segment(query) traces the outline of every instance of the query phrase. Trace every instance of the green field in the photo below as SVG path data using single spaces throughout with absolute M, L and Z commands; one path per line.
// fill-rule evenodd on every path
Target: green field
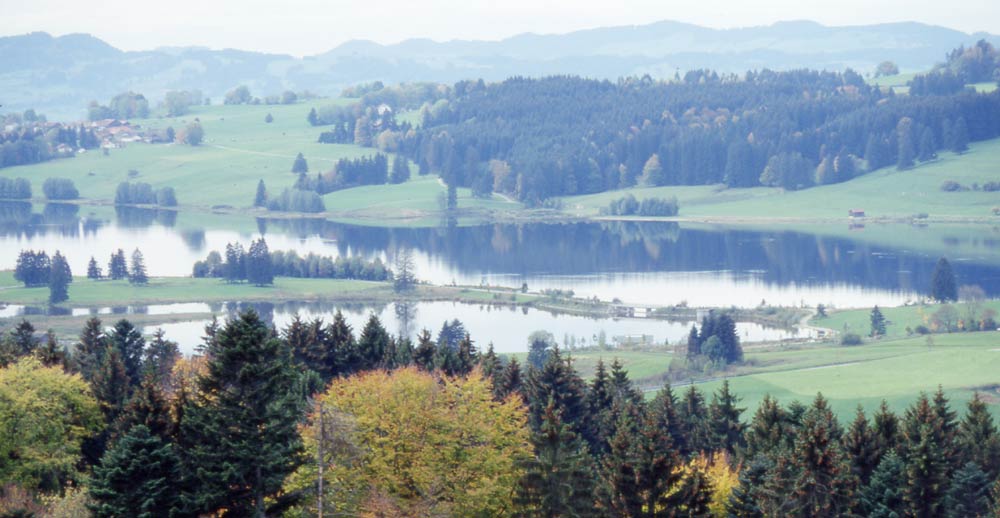
M 898 413 L 910 405 L 921 392 L 933 392 L 940 385 L 956 406 L 963 405 L 977 390 L 983 393 L 995 414 L 1000 413 L 1000 332 L 935 334 L 933 344 L 928 346 L 925 338 L 921 337 L 855 347 L 832 347 L 783 352 L 748 352 L 747 360 L 768 366 L 762 372 L 729 378 L 733 390 L 742 397 L 748 418 L 765 395 L 769 394 L 786 404 L 796 399 L 808 404 L 820 391 L 843 420 L 850 418 L 859 403 L 870 413 L 884 398 Z M 705 391 L 718 390 L 721 379 L 698 384 Z
M 920 325 L 931 327 L 931 316 L 942 306 L 938 304 L 925 304 L 887 308 L 879 308 L 887 320 L 886 329 L 886 337 L 891 338 L 907 337 L 906 328 L 913 330 Z M 811 325 L 828 328 L 838 332 L 849 332 L 865 336 L 870 333 L 870 309 L 858 309 L 832 312 L 825 318 L 814 318 L 810 321 Z M 1000 300 L 984 301 L 980 308 L 989 308 L 1000 313 Z M 953 304 L 960 318 L 964 318 L 968 313 L 968 306 L 964 303 Z
M 83 277 L 75 277 L 69 288 L 70 299 L 63 305 L 75 307 L 89 307 L 101 305 L 120 305 L 157 304 L 177 302 L 264 301 L 291 300 L 330 300 L 356 297 L 375 299 L 393 292 L 389 283 L 338 279 L 324 279 L 276 278 L 273 286 L 261 287 L 245 284 L 230 284 L 218 279 L 192 278 L 184 277 L 152 278 L 146 286 L 131 285 L 126 281 L 93 281 Z M 45 305 L 48 299 L 48 287 L 24 288 L 13 280 L 11 272 L 0 272 L 0 304 Z
M 992 215 L 991 210 L 1000 204 L 998 193 L 978 191 L 944 192 L 939 189 L 944 180 L 953 180 L 966 187 L 996 180 L 1000 175 L 1000 139 L 971 144 L 969 152 L 958 155 L 944 151 L 938 159 L 905 171 L 898 171 L 893 167 L 884 168 L 843 183 L 787 192 L 776 188 L 723 189 L 719 186 L 695 186 L 639 188 L 563 198 L 563 210 L 578 216 L 594 216 L 611 201 L 631 192 L 637 199 L 676 196 L 680 205 L 680 219 L 700 219 L 739 222 L 766 221 L 796 221 L 845 219 L 850 208 L 865 209 L 867 219 L 887 218 L 898 219 L 926 213 L 929 218 L 1000 219 Z

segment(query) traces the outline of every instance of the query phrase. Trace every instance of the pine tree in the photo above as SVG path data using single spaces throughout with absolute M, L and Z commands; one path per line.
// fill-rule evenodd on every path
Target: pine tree
M 297 174 L 307 173 L 309 170 L 307 162 L 302 153 L 300 152 L 296 156 L 291 169 L 291 172 Z
M 940 302 L 957 301 L 957 289 L 955 276 L 951 266 L 945 257 L 941 257 L 936 264 L 932 277 L 930 293 L 932 298 Z
M 612 419 L 611 412 L 614 399 L 611 383 L 603 358 L 600 358 L 596 364 L 595 371 L 590 387 L 586 394 L 586 404 L 590 417 L 585 436 L 590 446 L 591 453 L 600 456 L 607 452 L 609 446 L 607 440 L 611 439 L 615 427 L 617 423 Z
M 87 277 L 92 280 L 99 280 L 103 277 L 102 272 L 100 267 L 92 255 L 88 264 Z
M 869 425 L 868 421 L 860 405 L 857 409 L 856 416 L 849 429 L 844 439 L 844 448 L 849 460 L 852 472 L 862 485 L 868 484 L 872 473 L 878 465 L 880 452 L 878 441 Z
M 338 375 L 349 374 L 357 371 L 360 360 L 360 353 L 351 328 L 339 308 L 334 315 L 334 319 L 326 331 L 326 335 L 334 355 L 333 364 L 326 368 L 331 368 L 335 364 Z
M 144 425 L 136 425 L 107 451 L 94 471 L 90 494 L 94 501 L 90 508 L 95 518 L 116 518 L 126 516 L 141 518 L 167 518 L 175 516 L 179 504 L 177 487 L 180 471 L 178 458 L 173 444 L 154 434 Z
M 152 435 L 159 437 L 168 442 L 176 435 L 177 429 L 171 413 L 171 407 L 161 387 L 162 381 L 151 372 L 147 372 L 142 381 L 125 407 L 114 427 L 124 434 L 137 425 L 145 426 Z
M 494 391 L 494 397 L 499 400 L 504 400 L 513 395 L 519 397 L 521 394 L 523 383 L 520 365 L 516 357 L 512 357 L 504 368 Z
M 681 466 L 683 462 L 679 454 L 678 441 L 680 434 L 675 408 L 674 397 L 669 386 L 665 386 L 653 400 L 641 420 L 637 436 L 633 440 L 635 447 L 634 454 L 637 466 L 636 475 L 638 488 L 646 515 L 653 517 L 664 516 L 675 505 L 668 493 L 681 481 Z
M 114 423 L 121 415 L 130 396 L 130 380 L 127 374 L 125 365 L 122 360 L 120 351 L 109 344 L 104 354 L 100 365 L 91 382 L 92 391 L 99 404 L 108 424 Z
M 264 239 L 252 241 L 246 261 L 246 272 L 247 280 L 257 286 L 261 286 L 273 284 L 274 275 L 271 257 L 268 247 Z
M 633 386 L 628 376 L 628 372 L 617 357 L 612 361 L 610 373 L 610 387 L 614 397 L 632 404 L 641 404 L 643 397 L 642 393 Z
M 740 416 L 746 409 L 736 406 L 741 399 L 731 392 L 728 380 L 724 380 L 720 390 L 714 395 L 708 410 L 708 426 L 714 451 L 724 450 L 731 454 L 735 454 L 736 450 L 745 445 L 744 434 L 748 426 L 740 421 Z
M 889 451 L 882 459 L 872 474 L 869 483 L 864 486 L 859 498 L 859 510 L 861 515 L 870 518 L 899 518 L 905 515 L 906 504 L 904 500 L 903 493 L 906 482 L 906 475 L 904 461 L 893 451 Z
M 457 368 L 455 374 L 465 376 L 469 374 L 478 362 L 478 354 L 469 334 L 467 332 L 464 337 L 459 343 L 456 353 L 457 361 Z
M 913 167 L 916 154 L 914 149 L 913 122 L 909 117 L 903 117 L 897 126 L 897 142 L 898 146 L 897 161 L 897 170 L 905 170 Z
M 879 410 L 873 415 L 873 435 L 879 450 L 880 457 L 897 448 L 900 432 L 898 419 L 889 407 L 886 401 L 882 400 Z
M 312 108 L 307 116 L 307 120 L 311 126 L 315 126 L 319 125 L 319 120 L 317 112 L 315 108 Z
M 593 475 L 589 467 L 591 460 L 584 445 L 568 424 L 563 422 L 558 403 L 551 397 L 544 407 L 539 428 L 531 437 L 536 456 L 525 465 L 525 473 L 519 483 L 515 500 L 515 516 L 527 518 L 582 517 L 596 516 L 593 501 Z
M 968 128 L 965 119 L 959 116 L 952 128 L 951 150 L 956 153 L 961 153 L 967 151 L 969 139 Z
M 926 162 L 937 158 L 936 148 L 937 148 L 934 138 L 933 131 L 928 127 L 924 127 L 920 139 L 918 157 L 917 157 L 920 162 Z
M 266 188 L 263 179 L 260 179 L 257 185 L 256 192 L 253 205 L 255 207 L 266 207 L 268 198 Z
M 182 356 L 177 343 L 166 339 L 164 331 L 159 327 L 154 333 L 153 338 L 146 347 L 144 353 L 143 368 L 146 375 L 150 375 L 154 378 L 156 382 L 165 385 L 170 381 L 175 363 Z
M 136 248 L 133 253 L 131 259 L 131 264 L 129 272 L 129 283 L 132 284 L 144 285 L 148 283 L 148 278 L 142 254 L 138 248 Z
M 966 414 L 959 426 L 956 438 L 957 445 L 962 463 L 972 462 L 979 466 L 987 475 L 991 479 L 996 479 L 1000 466 L 1000 437 L 988 407 L 977 391 L 968 404 Z
M 712 446 L 712 440 L 708 424 L 708 417 L 703 395 L 692 384 L 680 400 L 677 413 L 681 428 L 686 439 L 686 443 L 681 450 L 681 455 L 687 457 L 693 454 L 710 451 Z
M 46 343 L 37 349 L 35 355 L 45 367 L 66 366 L 66 354 L 64 349 L 59 346 L 56 336 L 53 330 L 49 329 L 46 334 Z
M 185 472 L 190 479 L 182 498 L 186 509 L 192 513 L 211 514 L 225 508 L 227 515 L 265 517 L 265 499 L 279 492 L 285 477 L 297 468 L 301 461 L 302 444 L 297 428 L 303 407 L 303 395 L 296 387 L 299 383 L 288 349 L 272 335 L 267 326 L 254 311 L 250 310 L 226 323 L 206 352 L 208 360 L 207 373 L 198 380 L 198 391 L 185 409 L 181 429 L 184 442 L 192 446 L 185 451 Z
M 382 363 L 385 357 L 385 351 L 389 344 L 390 337 L 377 316 L 373 312 L 369 318 L 358 339 L 359 363 L 357 370 L 362 371 L 370 370 L 379 367 Z
M 956 471 L 945 499 L 946 517 L 953 518 L 984 517 L 988 515 L 991 505 L 990 496 L 991 482 L 986 473 L 974 462 L 968 462 L 960 469 Z
M 96 317 L 91 317 L 85 324 L 72 355 L 76 368 L 85 380 L 91 381 L 102 363 L 107 345 L 101 320 Z
M 120 319 L 107 335 L 107 341 L 109 345 L 118 351 L 127 376 L 133 385 L 137 385 L 142 379 L 143 356 L 145 341 L 140 331 L 128 319 Z
M 601 458 L 601 473 L 603 481 L 601 494 L 602 506 L 613 516 L 640 516 L 644 505 L 643 490 L 639 485 L 637 473 L 641 468 L 634 444 L 639 429 L 630 412 L 620 412 L 613 432 L 608 438 L 608 453 Z
M 726 518 L 765 518 L 758 502 L 757 494 L 764 485 L 771 464 L 763 458 L 755 458 L 739 473 L 739 483 L 731 492 L 726 503 Z
M 872 310 L 870 316 L 870 336 L 876 338 L 885 336 L 886 330 L 885 318 L 876 304 Z
M 51 261 L 49 281 L 49 300 L 50 304 L 56 304 L 68 300 L 68 286 L 72 281 L 72 274 L 69 266 L 67 262 L 60 252 L 57 250 Z
M 429 330 L 423 329 L 418 336 L 418 343 L 414 355 L 414 362 L 417 366 L 426 371 L 433 371 L 435 366 L 436 346 L 433 341 Z

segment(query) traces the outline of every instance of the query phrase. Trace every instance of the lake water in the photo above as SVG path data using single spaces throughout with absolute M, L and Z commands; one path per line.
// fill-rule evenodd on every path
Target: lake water
M 618 222 L 498 224 L 468 227 L 412 228 L 365 227 L 318 220 L 268 220 L 138 209 L 113 209 L 50 204 L 43 206 L 7 202 L 0 205 L 0 269 L 13 269 L 20 249 L 61 250 L 77 275 L 83 274 L 92 255 L 103 265 L 116 248 L 143 250 L 150 276 L 189 276 L 193 263 L 230 242 L 248 243 L 263 234 L 272 250 L 296 250 L 300 254 L 359 255 L 369 259 L 379 257 L 389 263 L 399 250 L 413 250 L 418 278 L 436 284 L 527 286 L 533 291 L 550 288 L 573 290 L 577 295 L 649 305 L 734 306 L 824 304 L 835 307 L 866 307 L 899 304 L 925 296 L 933 268 L 942 250 L 949 253 L 960 284 L 980 284 L 990 297 L 1000 296 L 1000 229 L 984 225 L 952 231 L 904 226 L 888 227 L 913 238 L 904 246 L 883 245 L 860 232 L 825 234 L 701 226 L 690 228 L 671 223 Z M 589 339 L 602 329 L 610 335 L 652 334 L 659 340 L 681 336 L 666 323 L 617 323 L 604 329 L 588 320 L 557 317 L 531 310 L 513 317 L 496 318 L 505 310 L 483 311 L 451 308 L 434 303 L 418 306 L 419 324 L 436 330 L 447 317 L 479 322 L 479 341 L 522 341 L 529 331 L 546 328 L 558 336 L 571 332 Z M 290 317 L 291 312 L 275 310 L 276 324 Z M 377 309 L 393 326 L 393 311 Z M 506 328 L 518 329 L 517 338 L 503 333 Z M 130 310 L 106 308 L 108 314 Z

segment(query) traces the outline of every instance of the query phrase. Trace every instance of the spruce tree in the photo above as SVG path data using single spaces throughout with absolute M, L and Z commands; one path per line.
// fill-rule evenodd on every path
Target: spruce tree
M 849 460 L 852 472 L 862 485 L 867 484 L 880 459 L 880 449 L 873 430 L 869 426 L 868 420 L 859 404 L 856 412 L 856 416 L 844 438 L 844 448 Z
M 309 171 L 307 162 L 302 153 L 300 152 L 296 156 L 290 172 L 298 174 L 306 173 Z
M 960 469 L 956 471 L 945 499 L 946 517 L 953 518 L 986 517 L 991 506 L 990 496 L 991 480 L 975 462 L 968 462 Z
M 679 483 L 676 493 L 670 498 L 670 505 L 676 512 L 671 516 L 680 516 L 690 518 L 711 518 L 712 514 L 710 509 L 713 487 L 708 475 L 700 465 L 692 465 Z
M 959 426 L 956 438 L 957 446 L 962 464 L 972 462 L 979 466 L 987 475 L 991 479 L 996 479 L 1000 468 L 1000 437 L 988 407 L 977 391 L 968 404 L 966 414 Z
M 529 410 L 529 421 L 534 431 L 540 431 L 548 404 L 552 402 L 559 413 L 560 421 L 566 425 L 575 436 L 582 437 L 587 431 L 587 422 L 590 417 L 585 398 L 587 387 L 569 360 L 563 358 L 559 349 L 555 347 L 549 355 L 548 359 L 541 369 L 531 369 L 528 374 L 525 389 Z
M 550 397 L 542 410 L 540 424 L 532 439 L 535 455 L 525 466 L 525 473 L 519 483 L 515 497 L 515 516 L 527 518 L 582 517 L 596 516 L 593 491 L 594 483 L 593 474 L 589 466 L 592 461 L 584 444 L 561 417 L 560 407 L 554 397 Z
M 724 380 L 722 385 L 717 393 L 713 395 L 712 401 L 708 409 L 708 426 L 714 451 L 724 450 L 734 455 L 738 448 L 742 448 L 745 444 L 744 434 L 747 428 L 746 424 L 742 423 L 740 417 L 745 409 L 737 406 L 740 398 L 731 392 L 728 380 Z
M 262 238 L 252 242 L 246 261 L 246 276 L 248 281 L 257 286 L 261 286 L 273 284 L 274 276 L 271 257 L 266 241 Z
M 256 192 L 253 205 L 255 207 L 266 207 L 267 203 L 267 191 L 263 179 L 260 179 L 257 185 Z
M 686 442 L 680 453 L 686 457 L 697 453 L 710 451 L 713 443 L 708 423 L 708 417 L 703 396 L 694 385 L 691 385 L 680 400 L 677 409 L 678 419 Z
M 757 492 L 763 487 L 771 464 L 763 458 L 755 458 L 740 472 L 737 486 L 733 488 L 726 502 L 726 518 L 765 518 L 758 502 Z
M 101 320 L 96 317 L 91 317 L 85 324 L 74 349 L 72 357 L 77 370 L 86 381 L 91 381 L 102 363 L 107 344 Z
M 358 339 L 358 343 L 359 361 L 358 370 L 363 371 L 374 369 L 382 365 L 385 355 L 386 348 L 388 347 L 390 338 L 388 333 L 377 316 L 373 312 L 369 318 Z
M 129 516 L 140 518 L 168 518 L 176 516 L 179 504 L 177 487 L 180 471 L 178 458 L 173 444 L 154 434 L 144 424 L 135 425 L 104 454 L 99 465 L 95 467 L 89 493 L 94 501 L 90 508 L 95 518 L 115 518 Z
M 751 421 L 745 434 L 746 440 L 746 453 L 749 458 L 760 456 L 775 457 L 780 450 L 791 447 L 792 442 L 788 439 L 794 435 L 788 430 L 787 415 L 775 399 L 768 394 L 764 398 L 758 407 Z
M 92 391 L 99 404 L 107 423 L 112 424 L 120 417 L 131 394 L 130 380 L 127 374 L 125 364 L 118 349 L 109 344 L 105 352 L 102 356 L 102 361 L 91 382 Z
M 145 375 L 150 375 L 160 384 L 165 386 L 170 381 L 174 367 L 181 354 L 177 343 L 166 339 L 164 331 L 159 327 L 154 333 L 153 338 L 145 348 L 144 353 L 143 368 Z
M 590 451 L 597 456 L 603 455 L 609 448 L 607 441 L 611 439 L 615 427 L 617 423 L 613 421 L 611 414 L 612 407 L 614 400 L 611 383 L 603 358 L 599 358 L 592 381 L 586 396 L 586 403 L 590 417 L 585 435 L 589 439 Z
M 612 434 L 608 438 L 608 451 L 601 461 L 602 488 L 601 495 L 602 507 L 613 516 L 641 516 L 644 502 L 643 488 L 639 484 L 637 473 L 641 468 L 634 443 L 639 430 L 630 411 L 620 412 Z
M 107 341 L 109 345 L 117 350 L 129 379 L 132 385 L 138 385 L 142 378 L 143 356 L 145 345 L 145 341 L 139 329 L 126 319 L 120 319 L 107 334 Z
M 886 325 L 884 316 L 876 304 L 873 308 L 870 315 L 870 336 L 876 338 L 885 336 L 886 332 Z
M 938 261 L 933 272 L 930 290 L 931 297 L 940 302 L 957 301 L 957 289 L 955 276 L 951 266 L 945 257 L 941 257 Z
M 185 410 L 180 430 L 185 443 L 191 445 L 185 452 L 185 472 L 190 479 L 182 497 L 187 512 L 212 514 L 224 508 L 227 515 L 265 517 L 265 499 L 280 491 L 285 478 L 301 464 L 302 443 L 297 429 L 304 403 L 302 392 L 296 388 L 300 382 L 287 347 L 272 335 L 268 327 L 252 309 L 225 324 L 206 351 L 207 372 L 198 379 L 198 390 Z
M 858 505 L 859 514 L 868 518 L 899 518 L 905 515 L 906 505 L 903 495 L 906 479 L 905 465 L 902 459 L 893 451 L 889 451 L 882 459 L 872 474 L 869 483 L 864 486 L 860 494 Z
M 922 394 L 916 403 L 907 410 L 903 423 L 902 430 L 901 450 L 905 465 L 906 481 L 904 488 L 904 499 L 907 509 L 907 515 L 916 518 L 930 518 L 940 516 L 943 512 L 943 502 L 948 480 L 948 461 L 946 451 L 948 447 L 945 431 L 940 418 L 926 396 Z
M 959 117 L 955 122 L 952 128 L 951 150 L 956 153 L 961 153 L 968 150 L 969 137 L 967 124 L 963 117 Z
M 669 386 L 665 386 L 653 400 L 641 420 L 637 436 L 633 438 L 638 490 L 646 516 L 655 517 L 664 516 L 676 503 L 671 499 L 670 492 L 677 487 L 681 479 L 681 467 L 684 461 L 679 454 L 677 439 L 680 435 L 674 404 L 674 398 Z
M 92 255 L 88 264 L 87 277 L 92 280 L 100 280 L 103 275 L 100 267 Z
M 495 398 L 502 401 L 513 395 L 520 396 L 523 385 L 522 375 L 519 362 L 517 361 L 516 357 L 512 357 L 504 368 L 495 387 L 494 394 Z
M 417 339 L 418 343 L 414 355 L 414 362 L 417 366 L 426 371 L 433 371 L 435 366 L 434 359 L 436 355 L 436 346 L 432 338 L 429 330 L 423 328 Z
M 329 342 L 328 349 L 332 348 L 334 357 L 332 364 L 327 363 L 329 370 L 335 364 L 338 376 L 357 372 L 360 359 L 358 348 L 351 328 L 339 308 L 334 315 L 334 319 L 326 331 L 326 337 Z M 331 374 L 321 372 L 321 375 Z M 330 351 L 325 351 L 326 355 Z
M 918 160 L 921 162 L 926 162 L 937 157 L 936 151 L 937 147 L 934 138 L 933 131 L 928 127 L 924 127 L 920 137 L 918 156 Z
M 52 257 L 49 277 L 48 281 L 50 293 L 49 296 L 49 304 L 56 304 L 64 301 L 68 299 L 68 286 L 72 281 L 72 274 L 69 266 L 67 262 L 60 252 L 56 251 L 55 255 Z
M 128 277 L 130 284 L 144 285 L 148 283 L 148 278 L 142 254 L 138 248 L 136 248 L 133 253 Z
M 124 252 L 122 249 L 118 249 L 117 252 L 112 253 L 111 256 L 108 267 L 108 275 L 111 280 L 119 280 L 127 278 L 129 274 Z
M 792 484 L 793 492 L 789 497 L 793 516 L 822 518 L 826 517 L 835 518 L 847 513 L 851 507 L 855 482 L 840 446 L 841 431 L 833 414 L 823 396 L 818 394 L 812 406 L 804 415 L 802 424 L 798 432 L 794 449 L 791 455 L 791 463 L 794 469 Z
M 900 432 L 898 419 L 889 407 L 887 401 L 882 400 L 879 410 L 873 416 L 873 424 L 872 429 L 875 441 L 879 449 L 879 455 L 880 457 L 897 448 Z

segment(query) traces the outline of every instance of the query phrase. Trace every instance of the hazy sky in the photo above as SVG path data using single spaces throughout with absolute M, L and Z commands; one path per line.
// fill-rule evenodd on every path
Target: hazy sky
M 611 25 L 641 24 L 668 19 L 721 28 L 771 24 L 778 20 L 809 19 L 832 25 L 852 25 L 910 20 L 946 26 L 967 32 L 984 31 L 1000 34 L 1000 0 L 846 0 L 817 2 L 810 0 L 631 0 L 605 1 L 501 0 L 491 2 L 476 0 L 380 0 L 368 1 L 322 0 L 100 0 L 93 2 L 76 0 L 0 0 L 0 36 L 43 30 L 58 35 L 76 32 L 91 33 L 122 49 L 136 50 L 175 45 L 200 45 L 215 48 L 226 47 L 301 55 L 321 53 L 349 39 L 368 39 L 387 44 L 413 37 L 426 37 L 437 40 L 460 39 L 499 39 L 523 32 L 554 33 Z

